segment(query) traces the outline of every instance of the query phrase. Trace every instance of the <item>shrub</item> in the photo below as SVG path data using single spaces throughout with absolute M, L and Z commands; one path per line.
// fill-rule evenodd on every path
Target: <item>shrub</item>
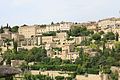
M 71 77 L 66 77 L 66 80 L 73 80 L 73 78 Z
M 88 74 L 99 74 L 99 69 L 92 68 L 88 68 L 87 71 Z
M 34 65 L 30 66 L 32 70 L 46 69 L 47 70 L 57 70 L 62 71 L 60 70 L 65 71 L 76 71 L 77 67 L 77 65 L 73 64 L 68 64 L 64 65 Z
M 64 80 L 64 76 L 56 76 L 55 79 L 58 80 Z

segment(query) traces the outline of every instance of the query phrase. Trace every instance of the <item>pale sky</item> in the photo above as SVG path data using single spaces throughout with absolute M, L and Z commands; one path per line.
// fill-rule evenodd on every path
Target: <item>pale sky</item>
M 73 22 L 82 22 L 93 21 L 105 18 L 112 17 L 120 17 L 119 10 L 120 12 L 120 0 L 0 0 L 0 25 L 6 25 L 4 24 L 9 23 L 10 25 L 14 25 L 31 24 L 41 24 L 48 23 L 46 24 L 53 22 L 51 21 L 56 22 L 66 21 Z

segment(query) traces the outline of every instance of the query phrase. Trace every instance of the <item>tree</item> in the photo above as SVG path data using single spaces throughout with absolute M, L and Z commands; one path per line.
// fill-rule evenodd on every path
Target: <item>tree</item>
M 84 39 L 86 40 L 82 40 L 80 44 L 82 46 L 87 46 L 91 44 L 91 41 L 88 39 Z
M 69 36 L 76 36 L 74 37 L 81 36 L 89 36 L 87 35 L 94 33 L 92 31 L 86 30 L 88 29 L 84 26 L 73 26 L 73 28 L 67 32 Z
M 106 41 L 102 41 L 103 53 L 106 48 L 105 43 L 105 42 Z
M 119 79 L 119 75 L 117 71 L 113 72 L 110 74 L 111 79 L 114 80 L 118 80 Z
M 18 30 L 19 26 L 14 26 L 11 28 L 11 32 L 15 32 L 13 33 L 18 32 Z
M 42 62 L 47 56 L 47 53 L 45 49 L 41 47 L 37 48 L 36 47 L 32 48 L 32 49 L 28 51 L 27 60 L 29 62 L 34 61 L 38 62 Z
M 92 51 L 96 51 L 99 50 L 99 46 L 96 44 L 90 44 L 90 49 L 91 47 Z
M 116 52 L 120 52 L 120 42 L 116 42 L 115 44 L 115 48 Z
M 15 56 L 12 52 L 12 50 L 8 50 L 4 52 L 3 56 L 3 60 L 7 60 L 7 63 L 11 63 L 10 62 L 14 57 Z
M 54 25 L 54 22 L 51 22 L 51 25 Z
M 18 47 L 17 41 L 14 41 L 13 39 L 13 44 L 15 52 L 16 54 L 17 52 L 17 45 Z
M 106 32 L 108 33 L 104 35 L 104 39 L 105 38 L 108 40 L 115 40 L 115 34 L 112 32 Z
M 8 39 L 6 39 L 5 38 L 4 43 L 6 43 L 7 49 L 8 51 L 10 44 L 11 46 L 10 41 L 12 40 Z
M 70 64 L 72 62 L 69 60 L 62 60 L 62 64 Z
M 45 33 L 41 34 L 44 36 L 56 36 L 56 32 L 52 31 L 50 31 Z
M 119 35 L 116 31 L 115 38 L 117 42 L 119 39 Z
M 32 74 L 30 73 L 25 73 L 24 75 L 24 79 L 27 80 L 32 80 Z
M 56 57 L 52 59 L 51 58 L 49 64 L 56 65 L 60 65 L 62 63 L 62 59 L 57 57 Z
M 113 65 L 115 61 L 114 57 L 109 57 L 111 56 L 107 57 L 106 62 L 108 63 L 106 64 Z
M 4 31 L 2 26 L 1 25 L 0 32 L 1 33 L 5 32 Z
M 92 39 L 99 41 L 101 40 L 101 35 L 98 33 L 96 33 L 92 35 Z
M 2 48 L 0 48 L 0 52 L 2 55 Z

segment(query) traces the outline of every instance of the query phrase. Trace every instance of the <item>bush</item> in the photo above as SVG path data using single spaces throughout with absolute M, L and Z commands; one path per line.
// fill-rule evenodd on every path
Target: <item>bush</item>
M 77 65 L 69 64 L 64 64 L 66 65 L 62 65 L 62 70 L 65 71 L 76 71 L 77 67 Z
M 56 36 L 56 32 L 52 31 L 49 32 L 41 34 L 44 36 Z
M 77 74 L 84 74 L 86 72 L 86 68 L 81 68 L 81 67 L 77 69 Z
M 116 71 L 117 72 L 112 73 L 114 72 L 110 73 L 110 75 L 111 79 L 114 80 L 118 80 L 119 76 L 118 72 Z
M 53 80 L 50 76 L 42 75 L 33 75 L 29 73 L 25 73 L 27 74 L 24 74 L 24 79 L 27 80 L 38 80 L 36 79 L 43 80 Z
M 58 80 L 64 80 L 64 76 L 56 76 L 55 79 Z
M 103 69 L 103 73 L 108 74 L 112 73 L 111 72 L 111 70 L 107 68 L 105 69 Z
M 73 80 L 73 78 L 71 77 L 66 77 L 66 80 Z
M 87 71 L 88 74 L 99 74 L 99 69 L 92 68 L 88 68 Z
M 99 74 L 99 69 L 93 68 L 83 68 L 85 67 L 81 68 L 83 67 L 78 67 L 77 72 L 77 74 L 85 74 L 87 72 L 89 74 Z
M 100 41 L 101 39 L 101 35 L 98 33 L 96 33 L 92 35 L 92 39 Z
M 76 71 L 77 67 L 77 65 L 71 64 L 68 64 L 64 65 L 34 65 L 30 66 L 32 70 L 46 69 L 47 70 L 57 70 L 62 71 L 60 70 L 65 71 Z
M 80 36 L 87 36 L 91 34 L 93 34 L 93 32 L 89 30 L 86 30 L 88 29 L 84 26 L 72 26 L 73 28 L 69 31 L 67 32 L 69 36 L 77 36 L 75 37 Z
M 104 38 L 108 40 L 115 40 L 115 34 L 112 32 L 108 32 L 108 33 L 104 35 Z
M 27 80 L 32 80 L 33 75 L 29 73 L 25 73 L 27 74 L 24 74 L 24 79 Z

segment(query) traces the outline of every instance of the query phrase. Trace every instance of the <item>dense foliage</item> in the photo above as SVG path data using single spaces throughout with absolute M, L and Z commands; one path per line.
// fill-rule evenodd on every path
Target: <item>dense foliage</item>
M 75 64 L 67 64 L 63 65 L 35 65 L 31 66 L 30 65 L 31 69 L 36 70 L 43 69 L 47 70 L 51 70 L 64 71 L 76 71 L 77 69 L 77 65 Z
M 108 40 L 115 40 L 115 34 L 112 32 L 109 32 L 103 36 Z
M 77 36 L 75 37 L 80 36 L 87 36 L 94 33 L 93 31 L 86 30 L 88 29 L 86 27 L 78 26 L 73 26 L 76 28 L 74 28 L 69 31 L 68 30 L 68 35 L 71 36 Z
M 33 75 L 29 73 L 25 73 L 24 76 L 24 80 L 54 80 L 52 77 L 44 75 Z
M 1 33 L 5 32 L 4 31 L 2 26 L 1 25 L 0 32 Z
M 56 36 L 56 32 L 52 31 L 44 33 L 41 35 L 46 36 Z
M 13 26 L 10 30 L 12 31 L 10 32 L 16 33 L 14 32 L 18 32 L 18 30 L 19 26 Z
M 47 54 L 45 49 L 40 47 L 38 48 L 35 47 L 33 48 L 32 49 L 28 51 L 29 50 L 24 50 L 24 49 L 20 51 L 19 50 L 16 54 L 16 50 L 15 52 L 13 48 L 13 50 L 9 50 L 4 53 L 3 58 L 7 60 L 9 63 L 12 59 L 19 60 L 27 60 L 25 61 L 29 62 L 33 61 L 40 62 L 44 61 L 45 58 L 46 60 Z

